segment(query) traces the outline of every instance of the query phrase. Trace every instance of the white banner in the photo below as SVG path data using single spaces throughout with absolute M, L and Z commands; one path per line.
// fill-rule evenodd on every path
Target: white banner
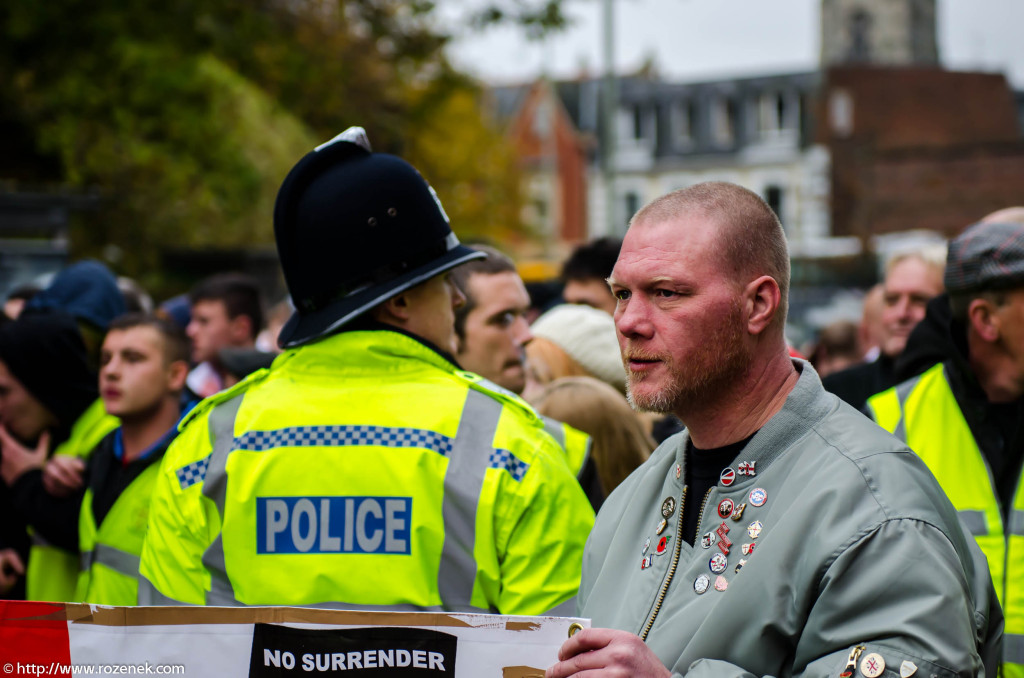
M 105 607 L 76 604 L 0 602 L 0 678 L 9 676 L 137 674 L 227 678 L 301 677 L 337 673 L 370 678 L 374 676 L 416 676 L 474 678 L 540 678 L 553 662 L 572 625 L 589 626 L 588 620 L 553 617 L 517 617 L 477 614 L 358 612 L 301 608 Z

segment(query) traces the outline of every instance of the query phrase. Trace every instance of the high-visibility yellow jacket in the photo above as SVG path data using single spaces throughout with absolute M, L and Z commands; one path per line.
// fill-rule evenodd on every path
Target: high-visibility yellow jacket
M 120 493 L 97 527 L 93 506 L 96 491 L 103 492 L 103 478 L 109 474 L 103 463 L 121 463 L 109 449 L 98 453 L 100 459 L 93 458 L 93 478 L 85 492 L 79 512 L 78 537 L 80 568 L 74 599 L 104 605 L 138 605 L 138 561 L 150 509 L 150 503 L 160 466 L 160 459 L 170 440 L 159 442 L 160 447 L 151 452 L 143 463 L 149 463 Z
M 592 510 L 557 447 L 532 409 L 516 396 L 492 390 L 413 337 L 394 331 L 348 331 L 285 353 L 270 368 L 201 403 L 183 423 L 180 434 L 166 454 L 157 479 L 141 561 L 140 602 L 233 605 L 325 605 L 354 608 L 492 611 L 528 615 L 569 611 L 579 583 L 582 549 L 594 519 Z
M 566 424 L 542 415 L 545 429 L 563 449 L 570 470 L 579 478 L 589 457 L 590 452 L 591 440 L 589 435 Z
M 74 600 L 79 567 L 79 555 L 49 544 L 39 535 L 33 532 L 26 578 L 26 597 L 30 600 L 62 602 Z M 105 436 L 120 425 L 118 419 L 107 414 L 101 399 L 97 400 L 88 407 L 72 426 L 69 437 L 55 449 L 54 454 L 86 458 Z
M 938 364 L 922 374 L 868 399 L 868 408 L 877 423 L 903 440 L 920 456 L 935 476 L 957 511 L 965 530 L 971 533 L 985 554 L 1005 617 L 1003 645 L 1003 675 L 1013 678 L 1024 678 L 1024 485 L 1018 480 L 1012 508 L 1006 512 L 1009 520 L 1005 522 L 988 464 L 971 431 L 950 385 L 946 364 Z

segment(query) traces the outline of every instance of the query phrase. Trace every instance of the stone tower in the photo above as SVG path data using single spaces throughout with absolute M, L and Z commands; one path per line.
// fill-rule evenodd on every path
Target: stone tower
M 926 66 L 938 66 L 938 53 L 936 35 L 936 0 L 822 0 L 821 23 L 821 67 L 844 64 L 871 64 L 875 65 Z

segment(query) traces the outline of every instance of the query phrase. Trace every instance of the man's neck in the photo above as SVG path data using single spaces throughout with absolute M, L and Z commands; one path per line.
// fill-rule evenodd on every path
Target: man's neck
M 125 462 L 134 461 L 157 442 L 177 423 L 180 416 L 180 409 L 178 396 L 164 398 L 156 409 L 144 416 L 135 417 L 129 416 L 121 419 L 121 431 L 124 454 L 123 458 Z
M 737 381 L 712 401 L 692 411 L 675 413 L 686 426 L 693 444 L 700 449 L 714 449 L 742 440 L 752 435 L 781 410 L 789 394 L 797 383 L 799 375 L 787 353 L 781 353 L 766 361 L 755 361 L 747 372 L 746 377 Z

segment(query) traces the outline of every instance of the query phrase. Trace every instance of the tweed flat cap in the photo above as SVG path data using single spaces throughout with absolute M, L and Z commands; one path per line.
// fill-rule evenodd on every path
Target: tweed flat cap
M 969 227 L 949 244 L 944 279 L 946 289 L 950 294 L 996 289 L 1003 289 L 1024 286 L 1024 224 L 1008 223 L 988 223 L 982 222 Z

